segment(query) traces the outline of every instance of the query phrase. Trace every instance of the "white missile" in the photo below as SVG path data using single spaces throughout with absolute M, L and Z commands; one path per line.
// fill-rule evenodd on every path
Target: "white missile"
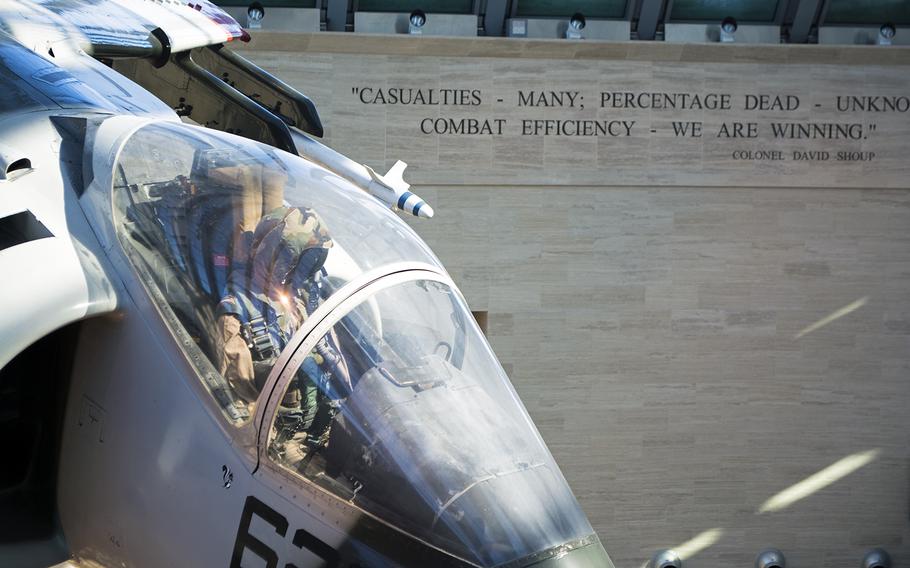
M 297 129 L 291 129 L 294 142 L 300 155 L 324 166 L 362 189 L 393 210 L 400 210 L 422 218 L 432 218 L 434 214 L 433 208 L 417 195 L 409 191 L 410 185 L 403 180 L 403 174 L 407 164 L 399 159 L 385 175 L 381 175 L 368 166 L 356 162 L 313 139 Z
M 369 193 L 393 209 L 399 209 L 419 217 L 432 218 L 434 213 L 433 209 L 419 196 L 409 191 L 410 185 L 403 181 L 403 173 L 407 166 L 405 162 L 398 160 L 385 175 L 381 176 L 369 167 L 366 167 L 373 178 L 368 188 Z

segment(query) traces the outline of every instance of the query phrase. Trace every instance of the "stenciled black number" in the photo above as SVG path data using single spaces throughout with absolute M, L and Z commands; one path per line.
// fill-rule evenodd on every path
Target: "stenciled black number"
M 283 537 L 287 534 L 289 523 L 285 517 L 261 501 L 252 496 L 248 496 L 246 500 L 239 524 L 231 561 L 230 568 L 240 568 L 244 550 L 249 550 L 266 562 L 266 568 L 277 568 L 279 559 L 278 554 L 266 544 L 249 533 L 254 514 L 272 526 L 277 534 Z M 292 542 L 294 546 L 312 553 L 322 559 L 326 568 L 339 568 L 342 564 L 339 552 L 304 529 L 299 529 L 295 532 Z M 297 568 L 294 564 L 288 563 L 284 568 Z
M 267 545 L 253 536 L 249 532 L 252 519 L 254 514 L 274 527 L 277 534 L 283 537 L 287 534 L 288 522 L 285 517 L 264 503 L 252 496 L 248 496 L 242 513 L 233 551 L 230 568 L 241 568 L 241 561 L 244 549 L 248 549 L 266 562 L 266 568 L 277 568 L 278 562 L 278 554 Z
M 299 548 L 308 550 L 316 555 L 326 562 L 322 565 L 326 568 L 338 568 L 340 565 L 340 556 L 336 550 L 313 535 L 303 529 L 298 529 L 295 534 L 292 543 Z M 285 568 L 297 568 L 295 565 L 288 563 Z

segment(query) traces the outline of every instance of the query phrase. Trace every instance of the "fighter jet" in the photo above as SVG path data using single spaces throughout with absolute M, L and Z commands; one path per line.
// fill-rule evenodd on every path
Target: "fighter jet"
M 383 176 L 319 143 L 323 126 L 310 99 L 230 50 L 231 42 L 249 39 L 238 23 L 206 0 L 45 0 L 0 2 L 0 441 L 0 566 L 38 566 L 59 547 L 65 566 L 228 567 L 612 567 L 612 563 L 448 273 L 425 243 L 392 210 L 429 218 L 434 211 L 403 182 L 401 162 Z

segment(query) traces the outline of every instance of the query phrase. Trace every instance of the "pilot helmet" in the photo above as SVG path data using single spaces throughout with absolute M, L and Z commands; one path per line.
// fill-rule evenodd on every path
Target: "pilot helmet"
M 251 257 L 254 273 L 254 280 L 261 286 L 277 290 L 290 286 L 299 287 L 322 269 L 333 243 L 320 216 L 313 209 L 282 206 L 266 214 L 257 225 L 252 238 Z

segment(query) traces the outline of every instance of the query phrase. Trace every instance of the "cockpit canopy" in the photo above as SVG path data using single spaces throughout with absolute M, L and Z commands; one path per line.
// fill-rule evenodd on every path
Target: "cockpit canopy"
M 153 123 L 139 129 L 127 140 L 115 164 L 113 199 L 117 226 L 124 248 L 154 294 L 160 294 L 159 306 L 179 321 L 188 338 L 207 355 L 213 367 L 202 373 L 228 416 L 236 422 L 250 417 L 252 393 L 242 394 L 238 385 L 222 379 L 223 367 L 216 307 L 225 296 L 240 291 L 262 305 L 256 310 L 267 311 L 265 304 L 289 300 L 288 266 L 258 239 L 257 231 L 270 215 L 285 216 L 278 221 L 287 226 L 293 216 L 311 216 L 318 219 L 325 258 L 320 259 L 318 298 L 311 299 L 314 306 L 323 302 L 349 281 L 373 269 L 401 262 L 418 262 L 440 267 L 436 257 L 408 226 L 371 197 L 334 174 L 307 161 L 250 141 L 176 123 Z M 293 322 L 279 314 L 287 340 L 301 322 Z M 297 319 L 304 319 L 307 310 L 301 309 Z
M 406 275 L 382 279 L 363 292 L 370 294 L 350 310 L 340 309 L 333 313 L 334 325 L 319 340 L 311 357 L 304 358 L 286 392 L 299 391 L 315 402 L 278 411 L 268 439 L 268 456 L 289 472 L 293 472 L 367 512 L 458 557 L 481 566 L 500 566 L 568 542 L 577 544 L 593 532 L 566 483 L 457 290 L 444 280 L 424 274 L 406 281 Z M 313 358 L 327 351 L 343 364 L 342 371 L 314 363 Z M 313 420 L 304 418 L 312 410 Z
M 281 401 L 263 424 L 264 466 L 334 494 L 343 503 L 474 565 L 489 566 L 531 562 L 540 551 L 557 551 L 567 543 L 595 543 L 597 538 L 462 298 L 425 244 L 399 219 L 371 197 L 319 166 L 248 140 L 181 124 L 158 124 L 142 127 L 128 139 L 117 160 L 113 185 L 114 224 L 126 254 L 167 323 L 226 416 L 241 425 L 251 416 L 263 380 L 286 345 L 288 358 L 270 400 Z M 341 301 L 322 311 L 324 319 L 303 322 L 333 298 Z M 346 283 L 361 280 L 340 293 Z M 248 368 L 237 362 L 248 357 Z

